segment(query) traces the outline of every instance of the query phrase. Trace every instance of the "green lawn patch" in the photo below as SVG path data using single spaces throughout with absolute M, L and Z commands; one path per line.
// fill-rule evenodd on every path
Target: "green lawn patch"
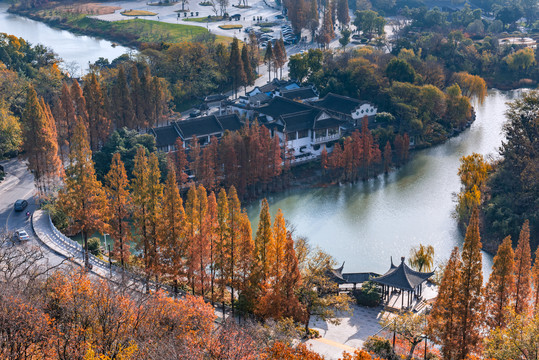
M 156 3 L 149 3 L 146 5 L 153 6 L 172 6 L 178 3 L 177 1 L 175 2 L 164 2 L 160 1 Z
M 54 26 L 64 29 L 68 29 L 78 33 L 97 36 L 129 46 L 137 46 L 142 43 L 161 42 L 177 43 L 190 40 L 199 35 L 208 33 L 207 29 L 203 27 L 191 25 L 168 23 L 151 20 L 141 19 L 131 19 L 111 22 L 87 17 L 85 14 L 77 14 L 62 12 L 55 10 L 42 10 L 37 13 L 38 18 Z M 220 43 L 229 44 L 233 38 L 222 36 L 217 36 L 216 41 Z
M 122 15 L 127 16 L 154 16 L 158 14 L 153 12 L 142 10 L 131 10 L 127 11 L 121 12 Z
M 265 27 L 264 27 L 259 30 L 263 33 L 266 33 L 273 32 L 273 29 Z
M 204 2 L 200 2 L 199 5 L 202 6 L 211 6 L 213 5 L 211 1 L 202 1 Z
M 224 30 L 231 30 L 242 29 L 243 27 L 243 25 L 220 25 L 218 27 Z
M 214 22 L 223 21 L 224 18 L 221 16 L 212 16 L 208 17 L 204 17 L 188 18 L 184 18 L 183 21 L 192 22 L 204 23 L 209 22 Z M 178 12 L 184 12 L 180 10 L 179 10 Z
M 261 23 L 257 23 L 256 26 L 263 27 L 272 27 L 277 25 L 277 23 L 273 22 L 259 22 Z

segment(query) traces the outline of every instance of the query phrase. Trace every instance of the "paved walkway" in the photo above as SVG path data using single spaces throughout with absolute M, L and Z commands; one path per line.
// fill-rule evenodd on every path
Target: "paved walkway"
M 368 337 L 377 333 L 381 328 L 379 322 L 382 315 L 383 307 L 371 308 L 361 307 L 353 305 L 353 316 L 344 316 L 340 318 L 342 324 L 338 325 L 333 325 L 317 319 L 311 321 L 310 327 L 319 331 L 321 338 L 309 340 L 307 343 L 313 351 L 325 356 L 328 359 L 339 359 L 343 352 L 353 353 L 355 349 L 362 348 L 364 342 Z

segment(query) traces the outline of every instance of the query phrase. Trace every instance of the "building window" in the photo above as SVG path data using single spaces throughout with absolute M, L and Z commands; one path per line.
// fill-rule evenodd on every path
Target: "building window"
M 326 136 L 326 130 L 324 129 L 322 130 L 316 130 L 315 133 L 316 138 L 321 138 Z
M 300 130 L 302 131 L 298 131 L 298 139 L 308 137 L 309 135 L 309 134 L 308 130 Z
M 336 128 L 329 128 L 328 131 L 328 136 L 330 136 L 338 134 L 338 129 Z
M 287 139 L 288 141 L 295 140 L 296 140 L 297 136 L 296 138 L 296 132 L 290 132 L 285 135 L 287 135 Z

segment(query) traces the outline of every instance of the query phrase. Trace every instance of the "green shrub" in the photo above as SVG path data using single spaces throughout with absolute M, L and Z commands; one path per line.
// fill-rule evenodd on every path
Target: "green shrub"
M 265 28 L 261 28 L 260 31 L 263 33 L 267 33 L 272 32 L 274 31 L 270 28 L 264 27 Z
M 257 23 L 256 25 L 262 27 L 272 27 L 277 25 L 277 23 L 273 22 L 259 22 L 261 23 Z
M 225 30 L 229 30 L 240 29 L 244 27 L 241 25 L 222 25 L 218 26 L 218 27 Z
M 372 282 L 368 281 L 363 284 L 361 288 L 353 292 L 353 296 L 354 296 L 356 300 L 358 305 L 363 306 L 374 307 L 379 305 L 380 301 L 380 295 L 376 284 Z
M 99 256 L 101 255 L 101 248 L 100 250 L 101 243 L 100 239 L 97 237 L 93 237 L 88 239 L 88 249 L 92 255 Z
M 375 335 L 375 336 L 369 336 L 363 345 L 363 348 L 369 352 L 374 354 L 377 357 L 383 359 L 394 360 L 398 359 L 397 355 L 393 351 L 391 342 L 387 339 Z

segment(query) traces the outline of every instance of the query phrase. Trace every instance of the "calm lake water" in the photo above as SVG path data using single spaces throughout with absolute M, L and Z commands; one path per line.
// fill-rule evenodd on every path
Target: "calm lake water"
M 356 184 L 309 189 L 293 190 L 272 196 L 268 199 L 273 217 L 280 207 L 286 218 L 295 228 L 295 233 L 308 238 L 311 244 L 319 246 L 332 255 L 340 263 L 345 262 L 345 272 L 373 272 L 384 273 L 389 267 L 391 255 L 395 263 L 399 262 L 401 256 L 408 256 L 411 248 L 420 244 L 429 244 L 434 246 L 436 260 L 447 260 L 453 247 L 461 245 L 463 240 L 453 216 L 455 205 L 453 194 L 460 190 L 460 181 L 457 174 L 460 158 L 473 152 L 496 155 L 503 137 L 501 130 L 505 120 L 506 102 L 518 97 L 521 91 L 504 92 L 492 90 L 483 104 L 476 104 L 477 118 L 471 127 L 458 136 L 441 145 L 413 153 L 411 161 L 405 166 L 385 176 Z M 259 202 L 247 208 L 255 230 L 260 206 Z M 484 271 L 488 276 L 492 265 L 492 257 L 485 253 L 483 257 Z
M 88 68 L 88 62 L 93 63 L 101 57 L 109 59 L 111 61 L 119 56 L 132 50 L 128 48 L 120 46 L 112 47 L 112 42 L 92 37 L 76 35 L 68 31 L 55 29 L 43 23 L 13 14 L 7 13 L 9 4 L 0 1 L 0 31 L 23 38 L 34 45 L 41 44 L 51 49 L 64 60 L 64 69 L 67 64 L 76 64 L 76 71 L 79 76 L 81 71 L 86 74 Z

